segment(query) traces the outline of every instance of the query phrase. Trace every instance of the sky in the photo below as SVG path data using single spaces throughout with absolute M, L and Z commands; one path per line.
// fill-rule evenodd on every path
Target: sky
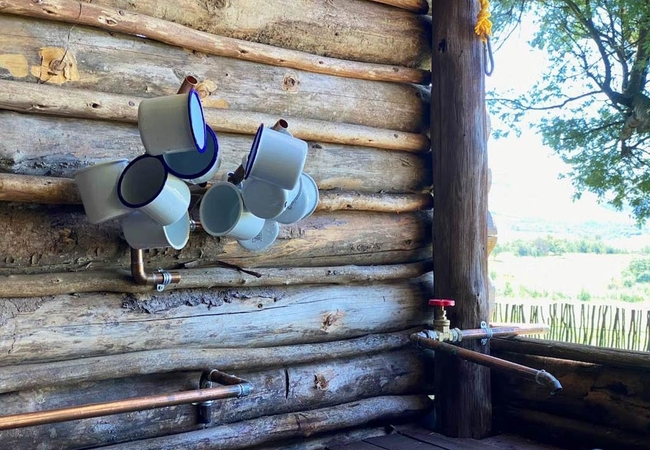
M 573 201 L 574 190 L 569 179 L 559 179 L 559 174 L 566 173 L 571 169 L 549 148 L 544 146 L 540 137 L 526 127 L 522 127 L 522 134 L 518 137 L 513 134 L 509 137 L 496 140 L 491 138 L 488 144 L 488 156 L 493 182 L 489 197 L 489 208 L 495 218 L 500 240 L 509 240 L 514 236 L 511 227 L 521 220 L 538 218 L 565 223 L 598 222 L 634 226 L 635 222 L 627 212 L 619 212 L 604 204 L 599 204 L 595 195 L 585 192 L 580 200 Z M 495 69 L 492 76 L 486 78 L 487 91 L 494 89 L 503 97 L 515 97 L 518 93 L 528 91 L 541 75 L 547 62 L 544 52 L 532 48 L 527 43 L 532 33 L 524 30 L 531 30 L 533 25 L 525 22 L 523 31 L 515 32 L 495 54 Z

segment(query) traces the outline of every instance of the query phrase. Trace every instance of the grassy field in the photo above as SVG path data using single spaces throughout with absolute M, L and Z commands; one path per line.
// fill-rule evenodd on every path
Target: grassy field
M 620 254 L 586 254 L 570 253 L 559 255 L 537 257 L 525 256 L 517 256 L 510 253 L 500 253 L 489 258 L 488 268 L 490 276 L 497 292 L 497 302 L 501 299 L 547 299 L 551 301 L 570 300 L 596 302 L 626 302 L 640 305 L 650 305 L 650 283 L 625 283 L 625 272 L 632 261 L 649 257 L 645 255 L 632 253 Z

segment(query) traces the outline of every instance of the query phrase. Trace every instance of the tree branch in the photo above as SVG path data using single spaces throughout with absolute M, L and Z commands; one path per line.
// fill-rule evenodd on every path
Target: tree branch
M 492 99 L 505 104 L 512 104 L 516 106 L 510 109 L 528 110 L 535 111 L 542 111 L 562 108 L 571 102 L 579 100 L 583 98 L 591 96 L 602 93 L 599 89 L 582 94 L 578 96 L 568 98 L 562 102 L 554 105 L 545 106 L 541 107 L 536 107 L 528 105 L 524 105 L 520 100 L 512 99 Z

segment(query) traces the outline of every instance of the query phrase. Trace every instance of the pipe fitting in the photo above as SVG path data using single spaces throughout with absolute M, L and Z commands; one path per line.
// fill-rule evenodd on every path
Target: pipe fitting
M 168 272 L 161 269 L 157 272 L 150 273 L 146 273 L 144 265 L 144 253 L 142 249 L 137 249 L 131 248 L 131 273 L 132 277 L 137 284 L 144 285 L 154 285 L 159 292 L 163 291 L 166 286 L 170 284 L 178 284 L 181 280 L 181 275 L 177 272 Z
M 199 384 L 199 389 L 210 389 L 214 387 L 212 383 L 216 383 L 226 386 L 238 387 L 239 391 L 236 398 L 247 396 L 253 391 L 253 386 L 250 382 L 232 375 L 227 374 L 216 369 L 209 371 L 204 371 L 201 376 Z M 210 424 L 212 421 L 212 412 L 213 400 L 209 400 L 197 404 L 198 408 L 198 415 L 197 419 L 200 424 Z
M 551 374 L 542 369 L 543 370 L 539 370 L 535 377 L 535 383 L 551 388 L 550 395 L 554 395 L 560 392 L 563 388 L 561 384 L 558 379 Z
M 184 78 L 184 79 L 178 91 L 177 90 L 177 94 L 181 94 L 188 93 L 191 89 L 195 89 L 198 83 L 198 80 L 193 76 L 189 75 Z

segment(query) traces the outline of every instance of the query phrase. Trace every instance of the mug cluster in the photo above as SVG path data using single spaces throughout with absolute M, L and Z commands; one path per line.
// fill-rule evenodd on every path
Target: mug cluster
M 221 164 L 217 135 L 206 123 L 199 95 L 194 89 L 186 93 L 142 100 L 138 110 L 138 127 L 145 153 L 130 161 L 123 159 L 97 164 L 76 172 L 74 176 L 89 222 L 96 224 L 119 218 L 126 242 L 135 249 L 172 247 L 179 250 L 188 243 L 191 226 L 188 210 L 191 199 L 189 184 L 202 184 L 213 179 Z M 294 137 L 283 128 L 278 131 L 261 125 L 257 131 L 250 152 L 243 160 L 244 179 L 242 183 L 215 182 L 201 198 L 199 212 L 202 227 L 209 235 L 233 237 L 248 251 L 260 251 L 269 247 L 279 235 L 279 223 L 289 224 L 304 219 L 314 211 L 318 202 L 318 189 L 313 179 L 303 172 L 307 154 L 307 143 Z

